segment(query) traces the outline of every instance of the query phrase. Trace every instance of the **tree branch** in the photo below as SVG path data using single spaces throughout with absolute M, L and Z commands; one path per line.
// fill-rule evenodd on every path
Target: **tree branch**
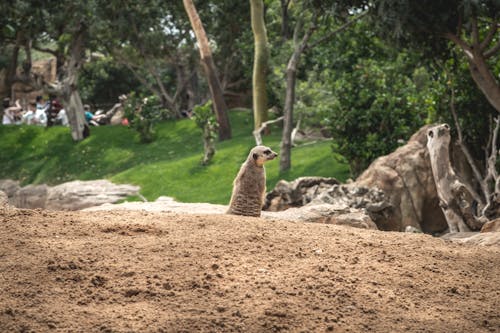
M 256 141 L 256 145 L 262 145 L 263 143 L 262 139 L 261 134 L 267 127 L 267 126 L 272 124 L 283 120 L 285 118 L 282 116 L 273 120 L 268 120 L 270 121 L 263 122 L 259 128 L 253 131 L 253 135 L 254 135 Z
M 479 46 L 479 36 L 477 19 L 475 15 L 472 15 L 471 21 L 472 29 L 472 45 L 475 47 L 473 48 L 478 48 Z
M 495 45 L 487 51 L 484 54 L 484 58 L 486 59 L 492 56 L 498 52 L 499 50 L 500 52 L 500 40 L 499 40 L 496 45 Z
M 498 157 L 499 153 L 497 146 L 498 134 L 500 127 L 500 116 L 493 120 L 496 124 L 492 137 L 491 142 L 491 151 L 490 155 L 487 160 L 486 170 L 487 174 L 484 180 L 485 183 L 488 187 L 488 183 L 491 179 L 494 183 L 494 193 L 500 196 L 500 177 L 496 169 L 496 161 Z M 487 200 L 487 205 L 483 208 L 482 213 L 484 216 L 492 204 L 491 198 L 490 196 L 486 198 Z
M 487 34 L 484 39 L 481 43 L 480 46 L 480 50 L 483 51 L 484 51 L 491 41 L 492 41 L 495 34 L 498 29 L 498 21 L 496 17 L 491 24 L 490 28 Z
M 48 53 L 56 57 L 58 55 L 56 50 L 53 50 L 48 48 L 44 48 L 39 46 L 35 44 L 31 47 L 34 49 L 41 52 Z
M 361 14 L 350 21 L 347 22 L 335 30 L 329 33 L 323 37 L 313 43 L 312 43 L 305 49 L 311 49 L 318 45 L 319 44 L 327 40 L 338 33 L 346 29 L 351 25 L 362 18 L 368 14 L 368 10 Z
M 458 135 L 458 143 L 468 162 L 471 168 L 476 179 L 481 185 L 483 191 L 488 191 L 487 187 L 486 190 L 483 185 L 483 179 L 481 174 L 475 163 L 473 158 L 463 140 L 462 131 L 458 119 L 456 112 L 455 105 L 455 96 L 453 87 L 451 87 L 450 109 L 452 113 Z M 476 191 L 469 186 L 467 188 L 477 202 L 484 208 L 485 202 Z M 488 193 L 484 193 L 485 197 L 489 194 Z
M 443 34 L 443 36 L 453 42 L 461 48 L 464 52 L 469 60 L 473 60 L 474 58 L 471 47 L 468 45 L 461 39 L 456 35 L 448 32 Z

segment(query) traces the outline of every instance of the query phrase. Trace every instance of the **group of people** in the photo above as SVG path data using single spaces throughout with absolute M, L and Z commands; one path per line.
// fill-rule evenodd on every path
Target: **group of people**
M 17 99 L 13 105 L 8 97 L 3 100 L 3 109 L 2 125 L 18 125 L 22 124 L 43 126 L 43 127 L 55 125 L 59 125 L 68 126 L 68 119 L 65 111 L 61 104 L 56 99 L 52 99 L 45 101 L 42 96 L 37 96 L 35 103 L 28 103 L 25 109 L 23 108 Z

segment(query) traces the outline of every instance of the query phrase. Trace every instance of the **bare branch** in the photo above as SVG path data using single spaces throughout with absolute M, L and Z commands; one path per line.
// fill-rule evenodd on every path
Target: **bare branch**
M 349 21 L 344 24 L 335 30 L 329 33 L 323 37 L 308 46 L 307 49 L 312 49 L 319 44 L 320 44 L 327 40 L 338 33 L 341 32 L 346 29 L 351 25 L 362 18 L 368 14 L 368 11 L 366 11 Z
M 462 131 L 458 119 L 456 112 L 455 105 L 455 95 L 453 87 L 451 87 L 450 109 L 452 113 L 458 135 L 458 143 L 468 162 L 471 168 L 476 179 L 481 185 L 483 192 L 485 191 L 483 184 L 484 181 L 480 172 L 476 165 L 476 164 L 463 140 Z M 467 185 L 467 188 L 476 201 L 484 208 L 485 202 L 481 197 L 474 189 Z M 487 197 L 489 193 L 484 193 L 485 197 Z M 487 192 L 489 190 L 486 188 Z
M 278 122 L 283 120 L 284 118 L 282 115 L 281 117 L 271 120 L 264 122 L 261 124 L 260 128 L 257 129 L 253 131 L 253 135 L 254 135 L 256 141 L 256 145 L 262 145 L 263 143 L 262 139 L 261 134 L 267 127 L 267 126 Z
M 490 28 L 485 38 L 481 43 L 480 46 L 480 50 L 483 51 L 489 44 L 493 39 L 497 30 L 498 30 L 498 21 L 496 17 L 491 24 L 490 27 Z
M 456 35 L 448 32 L 449 33 L 444 33 L 443 36 L 453 42 L 457 45 L 462 49 L 469 60 L 473 60 L 474 58 L 471 47 L 468 45 L 461 39 Z
M 484 54 L 484 58 L 486 59 L 494 55 L 499 51 L 500 51 L 500 39 L 496 44 L 487 51 Z

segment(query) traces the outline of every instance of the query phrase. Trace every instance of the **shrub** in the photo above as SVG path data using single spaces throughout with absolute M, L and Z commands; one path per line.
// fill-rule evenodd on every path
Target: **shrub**
M 140 141 L 142 143 L 149 143 L 155 140 L 154 129 L 154 124 L 164 118 L 167 111 L 161 107 L 158 97 L 154 96 L 143 97 L 138 95 L 133 91 L 128 97 L 125 106 L 125 116 L 129 122 L 129 126 L 134 129 L 139 133 Z

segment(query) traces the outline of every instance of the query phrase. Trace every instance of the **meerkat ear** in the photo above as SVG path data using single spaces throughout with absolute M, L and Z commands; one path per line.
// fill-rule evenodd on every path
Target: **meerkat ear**
M 253 159 L 256 160 L 258 159 L 258 154 L 256 153 L 253 154 Z

